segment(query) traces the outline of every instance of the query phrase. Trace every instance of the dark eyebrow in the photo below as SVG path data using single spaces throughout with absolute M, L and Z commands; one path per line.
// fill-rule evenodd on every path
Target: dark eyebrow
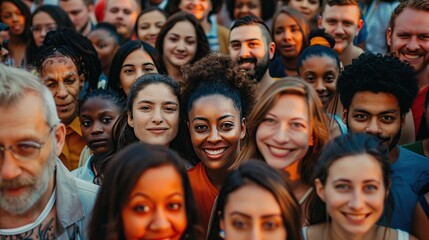
M 228 215 L 237 215 L 247 218 L 251 219 L 252 217 L 253 216 L 247 215 L 247 214 L 235 211 L 233 212 L 232 212 Z M 281 216 L 281 214 L 266 214 L 268 215 L 263 215 L 262 218 L 266 218 L 277 217 Z
M 221 120 L 229 117 L 234 118 L 235 118 L 235 116 L 230 114 L 225 114 L 227 115 L 224 115 L 218 118 L 217 120 Z M 195 117 L 192 121 L 200 120 L 208 122 L 208 119 L 207 118 L 199 117 Z

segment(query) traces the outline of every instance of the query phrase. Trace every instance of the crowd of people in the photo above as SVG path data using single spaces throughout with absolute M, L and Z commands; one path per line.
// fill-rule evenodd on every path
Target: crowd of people
M 143 239 L 236 240 L 245 239 L 298 240 L 382 239 L 386 240 L 429 239 L 429 0 L 97 0 L 0 0 L 0 239 Z

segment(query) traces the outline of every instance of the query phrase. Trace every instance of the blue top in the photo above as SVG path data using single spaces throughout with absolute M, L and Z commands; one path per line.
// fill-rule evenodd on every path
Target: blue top
M 397 228 L 409 232 L 411 227 L 412 217 L 414 208 L 418 200 L 418 192 L 420 192 L 425 183 L 429 182 L 429 159 L 425 157 L 410 151 L 402 147 L 399 147 L 399 156 L 396 162 L 391 165 L 392 171 L 392 185 L 390 193 L 393 198 L 394 205 L 390 228 Z M 379 225 L 387 226 L 385 219 L 385 212 Z

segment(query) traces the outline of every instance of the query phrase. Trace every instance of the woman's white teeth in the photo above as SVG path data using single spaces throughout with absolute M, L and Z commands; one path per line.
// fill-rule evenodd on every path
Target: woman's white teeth
M 285 154 L 289 152 L 289 150 L 287 149 L 275 148 L 277 147 L 270 146 L 271 151 L 275 154 Z
M 365 218 L 366 216 L 365 214 L 361 214 L 357 215 L 353 214 L 347 214 L 347 217 L 354 220 L 361 220 Z
M 227 148 L 222 148 L 220 149 L 214 150 L 204 149 L 205 152 L 210 155 L 217 155 L 223 153 L 226 149 Z

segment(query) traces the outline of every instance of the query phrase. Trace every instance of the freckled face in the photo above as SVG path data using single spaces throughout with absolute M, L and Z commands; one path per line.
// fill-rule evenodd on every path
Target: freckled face
M 48 87 L 54 98 L 57 109 L 58 115 L 62 122 L 67 125 L 73 121 L 77 114 L 78 106 L 78 97 L 81 89 L 84 83 L 84 79 L 83 75 L 79 76 L 76 66 L 70 58 L 62 56 L 57 56 L 46 59 L 42 64 L 42 69 L 40 73 L 40 77 L 43 83 Z

